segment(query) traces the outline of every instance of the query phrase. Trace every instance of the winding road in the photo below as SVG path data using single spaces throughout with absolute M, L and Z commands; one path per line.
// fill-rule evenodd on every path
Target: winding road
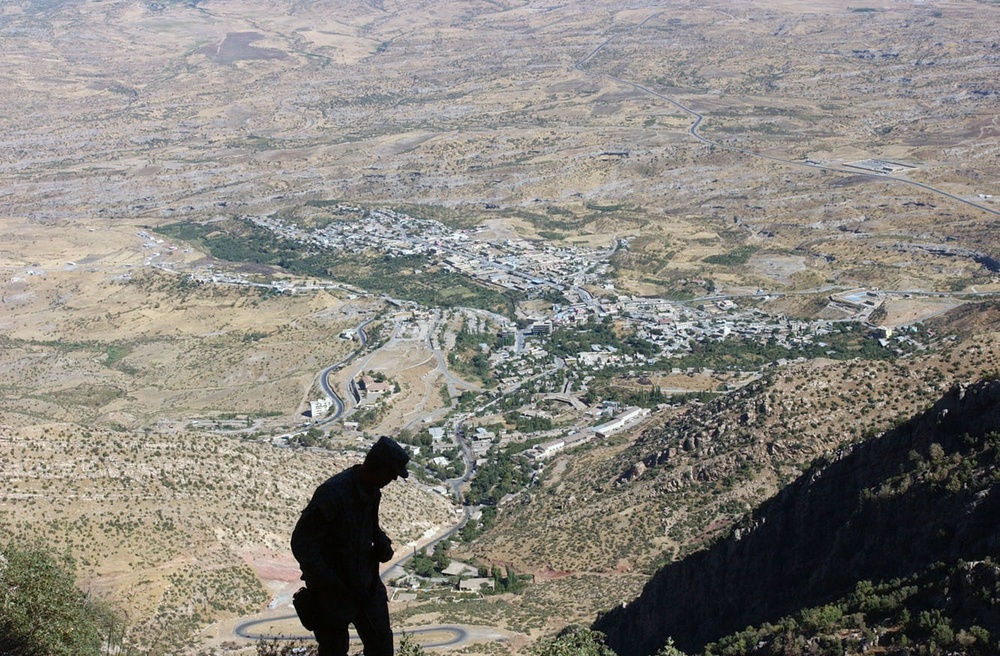
M 313 639 L 312 633 L 303 633 L 295 613 L 286 613 L 271 616 L 248 619 L 234 627 L 235 636 L 252 640 L 304 641 Z M 345 410 L 345 403 L 330 384 L 329 378 L 332 373 L 345 367 L 368 346 L 368 336 L 364 329 L 376 319 L 372 317 L 360 324 L 356 330 L 359 337 L 360 347 L 340 361 L 326 367 L 320 372 L 319 379 L 322 390 L 335 404 L 329 416 L 315 423 L 314 426 L 331 423 L 340 417 Z M 456 646 L 468 642 L 474 628 L 452 625 L 441 625 L 397 632 L 397 636 L 404 634 L 413 636 L 423 648 Z M 466 470 L 460 477 L 443 481 L 451 490 L 456 501 L 464 510 L 461 519 L 422 546 L 423 550 L 450 538 L 464 527 L 471 516 L 473 509 L 463 504 L 463 496 L 460 488 L 472 475 L 472 459 L 468 445 L 456 436 L 456 441 L 462 452 Z M 438 364 L 449 385 L 459 385 L 466 388 L 478 388 L 450 374 L 440 349 L 433 346 L 429 336 L 428 345 L 437 357 Z M 380 577 L 383 581 L 399 576 L 405 563 L 413 557 L 415 549 L 407 552 L 385 567 Z M 506 638 L 503 634 L 476 629 L 476 637 L 497 640 Z M 282 625 L 294 627 L 294 631 L 285 632 Z M 399 328 L 398 323 L 390 341 L 395 338 Z M 359 640 L 356 634 L 352 633 L 352 641 Z M 427 333 L 433 335 L 433 326 Z
M 432 627 L 394 632 L 394 636 L 401 637 L 405 635 L 417 637 L 417 641 L 423 648 L 455 646 L 467 641 L 470 634 L 468 628 L 452 625 L 443 625 Z M 310 632 L 293 635 L 280 634 L 278 637 L 273 631 L 265 632 L 258 632 L 256 628 L 265 625 L 272 627 L 277 623 L 289 620 L 297 620 L 297 616 L 293 613 L 280 616 L 247 621 L 235 627 L 235 634 L 246 639 L 259 640 L 271 640 L 278 639 L 292 641 L 303 641 L 312 640 L 314 635 Z M 351 642 L 361 642 L 356 633 L 351 631 Z M 420 637 L 432 636 L 430 640 L 421 640 Z
M 357 331 L 360 343 L 360 347 L 351 353 L 344 359 L 323 369 L 319 376 L 319 382 L 324 394 L 333 402 L 333 408 L 329 415 L 315 424 L 319 425 L 325 425 L 335 421 L 345 412 L 345 404 L 342 398 L 329 383 L 329 378 L 332 373 L 344 367 L 360 353 L 368 345 L 367 334 L 364 328 L 375 320 L 374 316 L 366 320 L 358 326 Z

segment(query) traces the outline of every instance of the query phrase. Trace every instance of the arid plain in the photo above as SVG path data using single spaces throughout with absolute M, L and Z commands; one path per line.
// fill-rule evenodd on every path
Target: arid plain
M 217 646 L 230 636 L 215 623 L 252 613 L 294 568 L 285 550 L 288 530 L 313 485 L 352 456 L 286 450 L 193 428 L 190 420 L 235 415 L 255 430 L 298 422 L 322 368 L 345 357 L 353 345 L 335 336 L 382 309 L 381 303 L 333 289 L 291 297 L 184 283 L 176 272 L 225 268 L 188 245 L 150 237 L 150 227 L 244 215 L 308 216 L 317 200 L 408 209 L 462 226 L 488 222 L 501 230 L 558 244 L 604 246 L 627 239 L 615 262 L 615 287 L 625 293 L 670 294 L 703 277 L 730 293 L 775 292 L 770 309 L 804 315 L 818 313 L 825 288 L 877 287 L 916 293 L 887 309 L 903 323 L 1000 288 L 994 264 L 1000 255 L 1000 5 L 969 1 L 873 3 L 850 8 L 836 2 L 553 3 L 495 2 L 13 1 L 0 6 L 0 463 L 0 525 L 4 537 L 38 535 L 75 553 L 83 586 L 130 609 L 130 621 L 180 642 L 208 628 L 206 643 Z M 389 431 L 442 404 L 429 349 L 404 338 L 372 367 L 405 361 L 404 395 L 381 428 Z M 387 526 L 405 544 L 454 521 L 454 507 L 437 494 L 410 484 L 388 497 Z M 887 174 L 856 165 L 867 160 L 903 165 Z M 750 254 L 736 266 L 712 262 L 742 249 Z M 639 578 L 600 584 L 634 590 Z M 516 561 L 508 542 L 493 553 Z

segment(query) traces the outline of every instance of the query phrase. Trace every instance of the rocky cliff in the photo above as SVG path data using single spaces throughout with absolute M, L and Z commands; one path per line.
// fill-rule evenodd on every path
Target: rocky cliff
M 850 592 L 859 580 L 877 581 L 914 574 L 937 562 L 973 561 L 1000 554 L 1000 381 L 954 387 L 930 409 L 893 430 L 838 453 L 817 464 L 741 523 L 729 536 L 702 551 L 657 571 L 636 600 L 602 615 L 593 627 L 606 634 L 609 645 L 621 656 L 653 655 L 670 637 L 687 652 L 699 651 L 707 643 L 752 624 L 776 620 L 805 607 L 821 604 Z

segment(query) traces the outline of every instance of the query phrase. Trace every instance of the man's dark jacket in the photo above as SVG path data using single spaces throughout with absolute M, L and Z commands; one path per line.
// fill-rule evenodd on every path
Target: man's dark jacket
M 381 493 L 378 489 L 366 490 L 358 479 L 358 465 L 332 477 L 318 487 L 309 503 L 303 511 L 292 534 L 291 548 L 300 566 L 305 586 L 328 599 L 327 607 L 335 608 L 341 621 L 350 621 L 381 584 L 378 574 L 378 563 L 388 561 L 392 555 L 391 542 L 378 525 L 378 513 Z

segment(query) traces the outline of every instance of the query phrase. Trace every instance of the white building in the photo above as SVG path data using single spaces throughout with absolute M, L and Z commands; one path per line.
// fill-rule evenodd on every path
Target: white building
M 546 443 L 537 445 L 531 452 L 532 457 L 537 460 L 543 460 L 551 457 L 566 447 L 566 441 L 561 439 Z
M 310 406 L 311 416 L 314 420 L 318 418 L 326 416 L 332 406 L 332 400 L 328 398 L 324 397 L 319 399 L 310 401 Z
M 598 437 L 607 437 L 622 430 L 631 425 L 637 423 L 643 418 L 649 415 L 650 409 L 635 407 L 627 408 L 620 416 L 611 421 L 596 427 L 594 430 Z

